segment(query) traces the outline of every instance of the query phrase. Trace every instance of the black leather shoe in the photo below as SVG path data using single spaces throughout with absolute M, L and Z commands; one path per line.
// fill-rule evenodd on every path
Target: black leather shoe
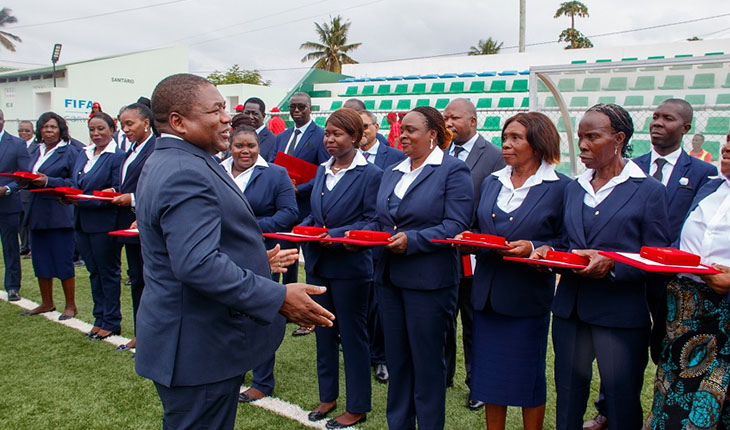
M 11 302 L 15 301 L 19 301 L 21 298 L 18 292 L 19 291 L 15 289 L 11 289 L 7 291 L 8 301 Z
M 362 417 L 355 422 L 351 424 L 347 425 L 339 423 L 336 419 L 331 419 L 327 421 L 326 426 L 327 429 L 336 429 L 347 428 L 366 421 L 367 416 L 364 414 Z
M 468 399 L 467 406 L 470 410 L 475 411 L 482 410 L 480 409 L 484 408 L 485 404 L 484 402 L 472 399 Z
M 316 410 L 311 411 L 308 415 L 308 419 L 311 421 L 318 421 L 323 419 L 331 412 L 336 408 L 336 403 L 328 410 L 323 412 Z
M 307 327 L 301 326 L 292 332 L 292 336 L 296 337 L 308 335 L 314 332 L 314 327 Z
M 128 346 L 125 344 L 120 344 L 116 349 L 116 351 L 124 351 L 133 349 L 133 348 Z
M 382 364 L 377 364 L 375 367 L 375 378 L 378 382 L 383 383 L 387 383 L 389 379 L 389 375 L 388 370 L 386 365 L 381 363 Z
M 99 336 L 98 332 L 94 334 L 95 335 L 89 337 L 89 340 L 94 341 L 104 340 L 105 339 L 113 335 L 120 335 L 122 331 L 113 331 L 108 334 L 103 336 Z
M 244 392 L 241 393 L 239 393 L 238 398 L 238 402 L 241 403 L 249 403 L 253 401 L 255 401 Z

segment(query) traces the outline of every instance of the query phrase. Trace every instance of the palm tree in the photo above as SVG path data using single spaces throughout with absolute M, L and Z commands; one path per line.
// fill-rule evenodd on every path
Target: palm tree
M 476 46 L 471 46 L 468 55 L 485 55 L 498 54 L 500 50 L 503 45 L 503 42 L 494 41 L 491 37 L 486 40 L 479 40 Z
M 22 42 L 21 38 L 11 33 L 4 31 L 0 30 L 0 44 L 5 48 L 12 52 L 16 51 L 15 45 L 12 41 L 18 42 Z M 12 10 L 4 7 L 0 11 L 0 28 L 8 24 L 13 24 L 17 22 L 17 18 L 11 15 Z
M 357 64 L 357 61 L 351 58 L 348 53 L 359 47 L 361 43 L 347 44 L 347 35 L 351 22 L 344 22 L 339 15 L 331 19 L 330 23 L 315 23 L 316 30 L 321 43 L 311 42 L 306 42 L 301 44 L 300 49 L 308 49 L 313 51 L 303 57 L 301 61 L 305 62 L 313 60 L 317 60 L 312 67 L 336 73 L 341 73 L 342 64 Z
M 575 29 L 575 17 L 589 17 L 588 8 L 582 3 L 578 1 L 569 1 L 561 3 L 561 4 L 554 16 L 556 19 L 562 16 L 569 16 L 571 19 L 571 27 L 565 30 L 560 34 L 559 41 L 565 41 L 570 42 L 570 45 L 566 46 L 566 49 L 571 49 L 592 47 L 593 45 L 590 40 L 579 31 Z

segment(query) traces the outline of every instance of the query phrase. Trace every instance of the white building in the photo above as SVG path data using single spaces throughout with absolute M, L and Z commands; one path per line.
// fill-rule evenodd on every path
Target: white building
M 234 112 L 237 105 L 242 104 L 250 97 L 257 97 L 263 100 L 265 104 L 267 113 L 273 107 L 277 106 L 286 95 L 289 89 L 267 86 L 244 84 L 227 84 L 216 86 L 226 101 L 227 108 L 229 112 Z

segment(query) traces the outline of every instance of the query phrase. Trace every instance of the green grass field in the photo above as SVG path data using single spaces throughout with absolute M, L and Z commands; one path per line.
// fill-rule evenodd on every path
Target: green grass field
M 90 342 L 78 331 L 55 323 L 41 316 L 20 317 L 21 308 L 6 302 L 0 302 L 0 349 L 3 353 L 3 375 L 0 390 L 3 394 L 0 409 L 0 429 L 106 429 L 113 428 L 156 429 L 161 427 L 162 408 L 152 383 L 135 375 L 130 352 L 115 352 L 113 345 L 103 342 Z M 315 343 L 314 334 L 296 339 L 287 334 L 297 327 L 291 325 L 278 352 L 275 371 L 276 385 L 274 396 L 309 410 L 318 404 Z M 465 408 L 468 391 L 465 385 L 462 351 L 459 350 L 457 373 L 454 387 L 448 389 L 446 429 L 484 428 L 484 412 L 471 412 Z M 307 427 L 253 405 L 240 405 L 236 429 L 302 429 Z M 365 429 L 387 429 L 385 414 L 387 386 L 379 384 L 373 379 L 373 408 L 366 423 L 357 427 Z M 78 318 L 92 323 L 92 303 L 87 271 L 83 268 L 76 268 Z M 41 302 L 30 260 L 22 260 L 23 284 L 20 292 L 24 298 Z M 549 346 L 547 367 L 548 397 L 545 429 L 553 429 L 555 401 L 552 364 L 554 354 Z M 123 336 L 132 338 L 131 301 L 128 287 L 122 286 Z M 651 363 L 646 372 L 643 394 L 644 413 L 650 407 L 655 367 Z M 522 429 L 519 408 L 509 408 L 508 429 Z M 341 374 L 341 396 L 335 416 L 345 410 L 344 370 Z M 59 281 L 54 286 L 55 305 L 61 310 L 64 304 Z M 591 402 L 597 397 L 598 385 L 594 379 Z M 585 417 L 591 417 L 595 412 L 590 404 Z M 245 381 L 250 384 L 250 373 Z

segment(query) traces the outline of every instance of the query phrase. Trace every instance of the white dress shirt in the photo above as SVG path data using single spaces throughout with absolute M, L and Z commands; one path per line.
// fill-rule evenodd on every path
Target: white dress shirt
M 631 160 L 626 160 L 626 163 L 620 174 L 612 178 L 601 188 L 595 192 L 590 182 L 593 178 L 595 172 L 594 169 L 588 169 L 578 177 L 578 183 L 583 187 L 586 192 L 584 199 L 584 204 L 592 208 L 597 206 L 611 194 L 615 187 L 625 182 L 631 178 L 643 178 L 647 175 Z
M 26 147 L 29 148 L 30 148 L 30 147 L 35 140 L 35 138 L 32 138 L 27 141 L 26 142 Z
M 333 156 L 327 161 L 321 164 L 325 167 L 325 185 L 330 192 L 342 178 L 346 172 L 354 169 L 358 166 L 364 166 L 368 164 L 368 162 L 363 155 L 359 151 L 355 151 L 355 156 L 349 166 L 345 169 L 335 172 L 331 168 L 335 160 Z
M 126 159 L 122 167 L 121 183 L 124 183 L 129 166 L 134 162 L 142 150 L 152 137 L 152 133 L 145 141 L 140 144 L 132 145 L 131 148 L 131 153 Z
M 449 155 L 453 156 L 465 162 L 479 136 L 477 132 L 473 137 L 462 145 L 461 146 L 464 150 L 459 153 L 458 158 L 455 154 L 455 148 L 460 145 L 453 144 L 449 147 Z
M 266 128 L 266 124 L 263 124 L 263 125 L 256 129 L 257 136 L 258 135 L 260 135 L 262 131 L 262 130 Z
M 102 154 L 109 153 L 113 154 L 116 152 L 117 146 L 116 142 L 112 139 L 103 150 L 99 154 L 95 154 L 96 145 L 90 145 L 85 148 L 87 158 L 87 162 L 84 167 L 83 170 L 84 173 L 88 173 L 93 167 L 100 158 Z
M 396 185 L 393 193 L 400 199 L 403 198 L 411 184 L 413 183 L 423 170 L 427 164 L 436 165 L 441 165 L 443 159 L 444 153 L 437 145 L 428 156 L 420 167 L 414 170 L 411 170 L 411 158 L 407 157 L 393 168 L 394 171 L 400 171 L 404 173 Z
M 283 151 L 283 152 L 288 153 L 289 151 L 289 147 L 295 135 L 295 130 L 300 130 L 301 132 L 298 137 L 297 140 L 295 148 L 292 149 L 292 153 L 300 144 L 302 139 L 302 137 L 307 130 L 309 126 L 313 121 L 310 118 L 310 121 L 304 125 L 300 127 L 295 127 Z
M 233 164 L 233 157 L 230 157 L 220 163 L 231 177 L 239 188 L 243 194 L 251 178 L 252 174 L 254 170 L 257 166 L 268 168 L 268 163 L 259 155 L 253 165 L 247 169 L 236 176 L 235 177 L 232 170 Z
M 726 177 L 724 182 L 719 186 L 717 190 L 702 200 L 697 207 L 689 215 L 685 221 L 680 236 L 680 249 L 700 256 L 702 264 L 708 265 L 715 263 L 730 266 L 730 181 Z M 682 274 L 696 281 L 702 282 L 698 276 L 690 274 Z
M 651 155 L 651 163 L 649 167 L 649 175 L 653 176 L 657 170 L 656 160 L 659 158 L 663 158 L 667 161 L 664 165 L 662 169 L 662 181 L 661 181 L 664 186 L 667 186 L 674 167 L 675 167 L 677 163 L 682 151 L 681 147 L 675 151 L 665 156 L 659 155 L 652 146 Z
M 529 177 L 520 188 L 515 189 L 511 180 L 512 170 L 512 166 L 508 165 L 502 169 L 491 174 L 496 176 L 502 185 L 501 189 L 496 201 L 498 208 L 505 212 L 509 213 L 519 208 L 528 194 L 531 187 L 542 184 L 545 181 L 557 181 L 559 179 L 552 165 L 543 160 L 536 173 Z
M 362 151 L 363 153 L 367 153 L 369 154 L 367 158 L 366 159 L 368 163 L 374 164 L 375 158 L 376 158 L 378 149 L 379 149 L 380 143 L 377 139 L 375 139 L 375 143 L 366 151 Z
M 53 149 L 48 150 L 46 144 L 42 142 L 39 145 L 39 150 L 40 152 L 39 157 L 32 169 L 32 173 L 37 173 L 39 168 L 43 165 L 44 162 L 49 159 L 52 154 L 54 153 L 57 148 L 68 145 L 68 142 L 63 141 L 59 141 L 57 145 L 52 148 Z

